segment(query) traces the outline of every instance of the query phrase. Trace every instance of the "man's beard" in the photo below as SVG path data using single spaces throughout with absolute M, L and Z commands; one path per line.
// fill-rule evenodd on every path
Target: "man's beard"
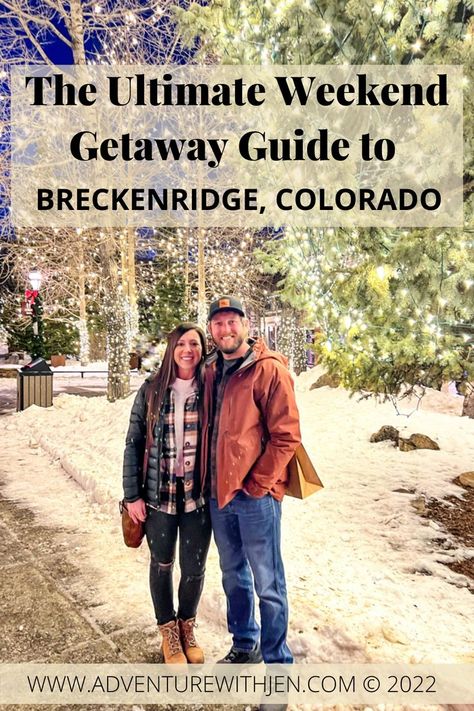
M 218 345 L 219 350 L 223 353 L 226 354 L 231 354 L 237 351 L 240 347 L 244 341 L 244 337 L 236 337 L 236 340 L 232 343 L 228 343 L 230 344 L 226 346 L 220 345 Z

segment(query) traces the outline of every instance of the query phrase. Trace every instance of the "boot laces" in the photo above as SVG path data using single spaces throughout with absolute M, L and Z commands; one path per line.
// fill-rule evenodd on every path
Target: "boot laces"
M 167 637 L 168 642 L 171 654 L 173 655 L 182 652 L 179 629 L 177 624 L 171 627 L 166 627 L 164 630 Z
M 184 639 L 187 645 L 191 647 L 198 647 L 194 634 L 194 629 L 195 623 L 193 619 L 189 619 L 191 620 L 186 620 L 182 621 L 182 630 Z

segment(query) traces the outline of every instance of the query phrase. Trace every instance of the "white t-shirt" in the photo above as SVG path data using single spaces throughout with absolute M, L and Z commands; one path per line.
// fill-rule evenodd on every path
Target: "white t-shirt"
M 192 393 L 197 391 L 197 388 L 195 379 L 185 379 L 176 378 L 171 387 L 174 393 L 175 407 L 175 416 L 174 420 L 175 430 L 175 438 L 177 454 L 176 457 L 176 476 L 184 476 L 183 454 L 184 442 L 184 409 L 186 400 Z

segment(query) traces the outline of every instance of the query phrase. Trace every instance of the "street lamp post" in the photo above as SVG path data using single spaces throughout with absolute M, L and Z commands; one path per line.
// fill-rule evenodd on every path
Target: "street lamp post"
M 43 318 L 42 320 L 43 310 L 41 298 L 39 293 L 42 277 L 41 272 L 35 268 L 29 272 L 28 277 L 31 285 L 32 291 L 29 295 L 29 300 L 32 308 L 33 346 L 31 355 L 33 360 L 39 357 L 45 358 L 44 338 L 43 331 Z

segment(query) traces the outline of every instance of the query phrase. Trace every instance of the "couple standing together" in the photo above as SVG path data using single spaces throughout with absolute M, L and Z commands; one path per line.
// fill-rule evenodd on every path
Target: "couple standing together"
M 263 341 L 248 339 L 248 321 L 240 301 L 226 295 L 210 305 L 208 328 L 217 349 L 207 357 L 204 332 L 192 323 L 181 324 L 171 332 L 160 370 L 139 389 L 132 410 L 125 448 L 123 481 L 125 498 L 131 519 L 145 521 L 145 531 L 151 553 L 150 586 L 156 617 L 163 639 L 164 663 L 202 663 L 205 657 L 195 638 L 193 628 L 204 581 L 205 565 L 212 529 L 219 554 L 223 585 L 227 600 L 227 623 L 234 643 L 222 663 L 291 663 L 293 659 L 287 643 L 288 611 L 286 584 L 280 549 L 281 502 L 286 488 L 288 463 L 300 442 L 299 419 L 291 377 L 282 356 L 268 349 Z M 173 602 L 173 567 L 179 530 L 180 573 L 177 614 Z M 259 600 L 261 630 L 255 619 L 254 587 Z

